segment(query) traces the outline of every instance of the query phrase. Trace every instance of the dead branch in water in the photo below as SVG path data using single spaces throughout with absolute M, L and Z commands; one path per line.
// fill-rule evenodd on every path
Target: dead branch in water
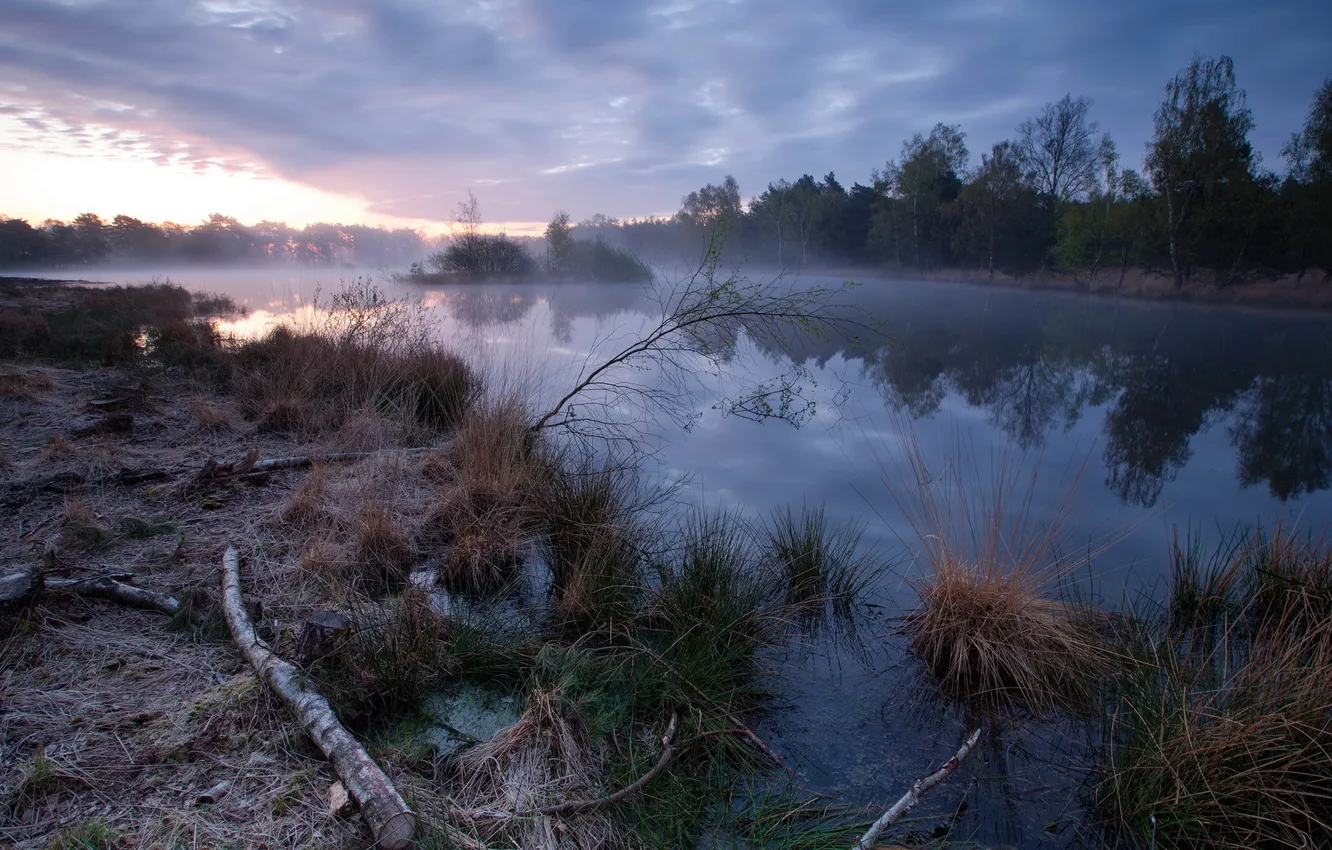
M 309 736 L 329 760 L 341 780 L 356 801 L 382 850 L 404 850 L 411 845 L 418 820 L 386 774 L 349 732 L 339 722 L 332 708 L 324 697 L 302 684 L 300 670 L 282 659 L 258 636 L 244 608 L 239 575 L 239 556 L 235 546 L 229 546 L 224 554 L 222 584 L 224 612 L 234 641 L 258 676 L 296 715 Z
M 751 730 L 745 727 L 724 729 L 702 732 L 696 737 L 714 737 L 724 735 L 730 735 L 742 737 L 758 750 L 770 761 L 794 779 L 798 778 L 798 773 L 785 762 L 770 746 Z
M 676 717 L 673 713 L 665 734 L 662 738 L 662 754 L 655 765 L 631 784 L 615 792 L 594 800 L 574 800 L 537 808 L 513 812 L 493 811 L 479 811 L 464 815 L 468 819 L 496 818 L 501 819 L 569 814 L 597 808 L 623 800 L 645 786 L 665 769 L 676 751 L 673 744 L 676 728 Z
M 79 579 L 46 579 L 45 586 L 48 590 L 65 592 L 86 597 L 103 599 L 134 607 L 152 610 L 174 617 L 181 611 L 181 603 L 175 597 L 122 582 L 116 577 L 105 575 Z
M 926 792 L 953 773 L 979 740 L 981 730 L 976 728 L 958 750 L 955 755 L 936 771 L 919 780 L 864 833 L 854 850 L 870 850 L 876 838 L 885 828 L 898 820 L 917 803 Z

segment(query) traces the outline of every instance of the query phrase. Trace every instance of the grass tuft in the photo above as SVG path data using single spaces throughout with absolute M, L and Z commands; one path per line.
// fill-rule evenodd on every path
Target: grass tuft
M 397 599 L 364 609 L 354 619 L 350 636 L 312 663 L 311 672 L 321 683 L 321 690 L 347 722 L 362 723 L 379 713 L 394 714 L 413 709 L 425 695 L 437 690 L 458 673 L 459 666 L 450 650 L 452 627 L 449 621 L 434 612 L 424 594 L 409 593 Z
M 62 827 L 46 846 L 48 850 L 115 850 L 122 846 L 119 835 L 112 827 L 93 821 L 89 821 L 78 825 Z
M 456 431 L 450 453 L 453 464 L 453 481 L 442 484 L 440 495 L 426 517 L 421 541 L 428 547 L 445 551 L 440 580 L 452 591 L 491 592 L 508 583 L 534 537 L 532 501 L 541 484 L 542 469 L 530 443 L 527 412 L 515 402 L 497 402 L 468 411 Z
M 1061 540 L 1073 510 L 1071 485 L 1063 502 L 1052 514 L 1037 520 L 1030 512 L 1036 481 L 1035 466 L 1023 486 L 1021 469 L 1012 466 L 1006 453 L 996 457 L 991 481 L 983 480 L 975 456 L 962 457 L 951 474 L 933 475 L 918 444 L 913 443 L 905 461 L 915 486 L 911 493 L 902 494 L 891 481 L 884 480 L 907 515 L 919 540 L 924 573 L 910 582 L 920 598 L 918 608 L 902 621 L 911 648 L 937 680 L 944 693 L 959 700 L 1038 711 L 1087 707 L 1103 677 L 1113 671 L 1114 663 L 1089 618 L 1059 596 L 1060 581 L 1090 557 L 1060 558 Z
M 1137 663 L 1112 684 L 1102 770 L 1094 785 L 1094 804 L 1114 830 L 1142 842 L 1170 848 L 1312 847 L 1332 844 L 1332 617 L 1328 589 L 1332 587 L 1332 550 L 1323 539 L 1300 538 L 1280 527 L 1271 532 L 1241 530 L 1207 553 L 1196 537 L 1173 547 L 1171 593 L 1157 614 L 1130 620 L 1122 641 Z
M 792 618 L 807 627 L 828 619 L 845 634 L 853 636 L 856 624 L 857 605 L 882 572 L 883 565 L 872 556 L 860 551 L 861 526 L 831 524 L 822 506 L 816 509 L 805 507 L 797 518 L 789 506 L 774 511 L 763 531 L 764 558 L 775 566 L 786 608 Z
M 731 712 L 747 711 L 762 695 L 755 687 L 759 650 L 777 641 L 784 623 L 773 611 L 773 584 L 762 571 L 753 546 L 749 527 L 735 514 L 724 511 L 698 512 L 687 519 L 681 531 L 682 546 L 675 559 L 657 566 L 658 586 L 645 615 L 663 663 L 669 666 L 677 677 L 709 702 Z
M 67 499 L 61 520 L 62 530 L 62 539 L 83 547 L 94 546 L 108 539 L 108 532 L 101 524 L 89 503 L 80 499 Z
M 403 532 L 393 513 L 382 507 L 366 507 L 356 520 L 354 544 L 352 554 L 355 565 L 355 574 L 351 577 L 357 587 L 374 595 L 387 590 L 404 586 L 408 575 L 416 560 L 416 553 L 410 540 Z
M 301 527 L 313 525 L 320 519 L 324 509 L 323 505 L 326 494 L 325 470 L 323 463 L 314 463 L 305 480 L 295 487 L 287 500 L 279 511 L 279 518 L 286 524 Z
M 641 539 L 642 530 L 634 527 L 633 480 L 611 469 L 569 468 L 558 464 L 551 469 L 538 494 L 537 520 L 546 533 L 548 560 L 551 569 L 555 620 L 561 627 L 574 630 L 605 629 L 627 624 L 635 612 L 642 583 L 639 551 L 634 539 Z
M 199 397 L 190 401 L 188 410 L 192 420 L 199 429 L 208 433 L 224 433 L 234 430 L 235 424 L 229 411 L 224 407 L 209 402 Z

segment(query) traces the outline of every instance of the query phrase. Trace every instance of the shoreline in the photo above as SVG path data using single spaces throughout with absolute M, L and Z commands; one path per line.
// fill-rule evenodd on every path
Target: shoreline
M 1029 275 L 996 274 L 992 279 L 984 270 L 954 268 L 925 272 L 869 267 L 819 267 L 810 265 L 802 269 L 751 266 L 741 268 L 753 274 L 839 277 L 860 282 L 878 281 L 889 282 L 951 283 L 1020 291 L 1062 293 L 1160 303 L 1178 303 L 1222 306 L 1276 308 L 1324 313 L 1332 310 L 1332 280 L 1320 280 L 1321 271 L 1310 271 L 1301 282 L 1292 275 L 1221 286 L 1194 281 L 1177 290 L 1170 276 L 1130 268 L 1122 285 L 1110 274 L 1091 283 L 1066 274 L 1042 271 Z M 413 276 L 404 272 L 383 272 L 396 283 L 428 285 L 489 285 L 597 283 L 607 285 L 640 285 L 632 281 L 591 281 L 569 276 L 534 275 L 529 277 L 493 276 L 479 278 L 462 275 L 440 274 Z M 19 274 L 0 274 L 0 283 L 9 284 L 135 285 L 134 280 L 98 281 L 75 277 L 35 277 Z M 383 270 L 343 270 L 375 274 Z M 114 273 L 131 274 L 133 270 L 110 270 Z M 237 267 L 216 269 L 229 272 L 241 269 Z M 265 267 L 243 267 L 258 272 Z

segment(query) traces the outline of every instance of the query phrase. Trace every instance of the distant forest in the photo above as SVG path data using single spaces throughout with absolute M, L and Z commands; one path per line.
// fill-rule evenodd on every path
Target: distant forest
M 349 264 L 372 267 L 403 266 L 427 253 L 428 243 L 416 230 L 319 223 L 297 229 L 280 222 L 262 222 L 248 227 L 232 217 L 215 214 L 199 225 L 188 227 L 173 223 L 156 224 L 119 214 L 109 223 L 93 213 L 84 213 L 70 222 L 49 220 L 36 227 L 21 218 L 0 219 L 0 268 L 85 266 L 104 263 L 130 265 L 223 264 L 252 264 L 285 263 L 322 266 Z
M 110 224 L 93 214 L 33 226 L 21 219 L 0 220 L 0 267 L 83 265 L 102 262 L 298 263 L 318 265 L 401 266 L 422 258 L 441 272 L 464 270 L 475 256 L 509 258 L 494 273 L 568 269 L 569 241 L 600 243 L 652 261 L 677 259 L 723 240 L 727 253 L 766 266 L 877 267 L 925 272 L 959 268 L 1017 276 L 1054 271 L 1086 282 L 1122 280 L 1131 269 L 1169 275 L 1179 287 L 1192 280 L 1225 285 L 1281 275 L 1332 277 L 1332 76 L 1315 93 L 1305 123 L 1282 147 L 1283 172 L 1266 169 L 1248 139 L 1255 125 L 1230 57 L 1197 58 L 1166 84 L 1141 169 L 1125 168 L 1113 139 L 1092 118 L 1092 101 L 1068 94 L 1017 126 L 1013 138 L 993 145 L 974 167 L 960 126 L 940 124 L 903 142 L 899 156 L 848 189 L 833 174 L 776 180 L 745 204 L 733 176 L 688 193 L 674 216 L 619 220 L 598 214 L 573 226 L 564 212 L 553 218 L 543 256 L 534 256 L 525 240 L 475 236 L 480 217 L 475 196 L 459 207 L 464 236 L 455 238 L 453 253 L 412 230 L 317 224 L 298 230 L 273 221 L 247 226 L 220 214 L 193 228 L 117 216 Z M 487 251 L 464 251 L 474 241 Z
M 846 187 L 832 174 L 778 180 L 744 206 L 734 177 L 689 193 L 674 217 L 618 221 L 598 215 L 576 229 L 648 258 L 677 254 L 720 228 L 729 229 L 728 244 L 761 264 L 882 266 L 921 271 L 962 268 L 1021 276 L 1048 269 L 1086 280 L 1122 279 L 1131 268 L 1169 274 L 1179 287 L 1193 278 L 1223 285 L 1276 275 L 1332 274 L 1332 77 L 1316 91 L 1304 127 L 1290 136 L 1281 153 L 1286 168 L 1281 175 L 1264 168 L 1247 137 L 1255 125 L 1230 58 L 1196 58 L 1167 84 L 1141 171 L 1124 167 L 1113 139 L 1091 119 L 1091 100 L 1067 95 L 1017 127 L 1013 138 L 994 145 L 973 169 L 961 127 L 941 124 L 904 142 L 899 157 L 872 173 L 870 184 Z

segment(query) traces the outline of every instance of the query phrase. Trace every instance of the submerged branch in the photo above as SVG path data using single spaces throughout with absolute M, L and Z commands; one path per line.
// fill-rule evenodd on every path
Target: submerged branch
M 876 838 L 884 829 L 898 820 L 917 804 L 923 795 L 954 772 L 980 739 L 981 730 L 977 728 L 969 736 L 951 759 L 933 773 L 915 782 L 908 791 L 867 830 L 855 846 L 854 850 L 870 850 Z

